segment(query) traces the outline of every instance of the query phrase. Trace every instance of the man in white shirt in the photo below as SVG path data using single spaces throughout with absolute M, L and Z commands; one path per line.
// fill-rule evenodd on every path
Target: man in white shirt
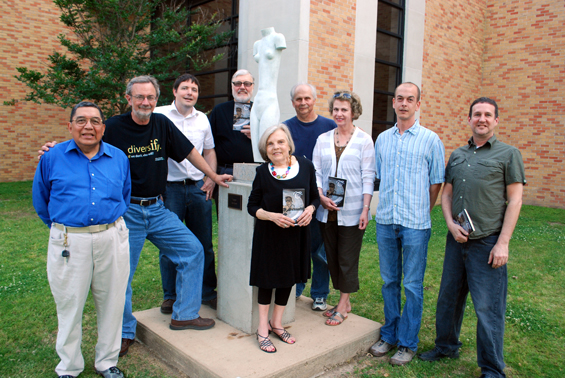
M 187 160 L 178 163 L 169 158 L 168 165 L 167 187 L 165 195 L 165 206 L 177 215 L 181 221 L 184 221 L 187 227 L 197 238 L 203 246 L 205 258 L 202 292 L 202 303 L 207 304 L 215 310 L 217 302 L 215 260 L 212 242 L 212 205 L 211 198 L 215 183 L 211 180 L 204 181 L 204 174 Z M 184 74 L 175 80 L 173 87 L 173 92 L 175 99 L 171 105 L 156 108 L 154 113 L 160 113 L 168 117 L 190 141 L 215 172 L 217 164 L 214 146 L 214 141 L 209 121 L 205 114 L 195 109 L 196 104 L 200 90 L 199 80 L 191 74 Z M 161 312 L 165 314 L 172 313 L 172 307 L 176 299 L 175 283 L 176 279 L 176 267 L 166 256 L 160 255 L 160 266 L 164 296 L 164 300 L 161 306 Z

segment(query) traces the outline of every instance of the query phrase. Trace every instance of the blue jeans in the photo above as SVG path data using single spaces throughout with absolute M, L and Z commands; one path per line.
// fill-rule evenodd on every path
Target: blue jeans
M 483 373 L 493 377 L 505 377 L 503 354 L 503 338 L 504 334 L 507 290 L 507 265 L 494 269 L 488 263 L 490 253 L 498 239 L 498 235 L 493 235 L 463 243 L 457 243 L 449 232 L 446 239 L 445 255 L 442 276 L 436 311 L 436 338 L 435 343 L 439 350 L 446 354 L 457 350 L 462 344 L 459 339 L 468 293 L 471 293 L 477 319 L 477 355 L 478 365 Z
M 171 183 L 167 183 L 167 189 L 164 197 L 165 201 L 165 207 L 178 216 L 180 220 L 185 222 L 186 226 L 200 242 L 204 250 L 204 268 L 202 290 L 202 301 L 208 301 L 217 297 L 216 289 L 217 283 L 217 279 L 215 271 L 215 258 L 212 241 L 212 200 L 206 201 L 206 193 L 199 189 L 205 183 L 201 180 L 194 185 L 187 185 Z M 164 299 L 176 299 L 175 283 L 176 281 L 176 267 L 166 255 L 160 254 L 160 264 L 162 283 L 164 294 Z
M 176 282 L 177 299 L 173 307 L 172 320 L 192 320 L 199 317 L 198 311 L 201 305 L 201 293 L 204 256 L 201 244 L 179 219 L 176 215 L 165 208 L 162 201 L 158 200 L 155 204 L 148 206 L 143 206 L 131 204 L 123 217 L 129 230 L 130 256 L 130 268 L 123 319 L 122 338 L 133 339 L 135 335 L 137 322 L 132 313 L 132 280 L 136 270 L 145 239 L 149 240 L 165 255 L 175 264 L 177 273 Z
M 313 299 L 320 298 L 326 299 L 329 293 L 329 283 L 330 277 L 327 263 L 326 254 L 319 226 L 318 220 L 313 216 L 310 224 L 311 236 L 311 256 L 313 268 L 312 281 L 310 292 L 310 294 Z M 298 283 L 296 286 L 296 295 L 297 297 L 301 295 L 305 287 L 305 283 Z
M 385 323 L 381 329 L 381 338 L 390 344 L 406 347 L 413 351 L 417 350 L 419 340 L 418 336 L 420 328 L 423 309 L 423 282 L 427 259 L 428 244 L 431 234 L 431 229 L 418 230 L 404 227 L 400 225 L 385 225 L 377 223 L 376 228 L 376 237 L 378 245 L 381 276 L 384 282 L 382 289 L 384 304 Z M 401 280 L 404 286 L 406 301 L 401 316 Z

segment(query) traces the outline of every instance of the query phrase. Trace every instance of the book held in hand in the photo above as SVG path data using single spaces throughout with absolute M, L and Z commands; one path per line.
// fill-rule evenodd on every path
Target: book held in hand
M 457 216 L 453 221 L 457 224 L 459 225 L 469 234 L 475 231 L 475 228 L 471 219 L 466 209 L 463 209 Z
M 298 189 L 283 189 L 283 215 L 284 215 L 296 221 L 300 215 L 304 212 L 305 207 L 304 203 L 305 199 L 305 189 L 300 188 Z
M 330 176 L 328 179 L 329 182 L 328 187 L 329 187 L 326 193 L 326 197 L 330 198 L 336 205 L 338 207 L 343 207 L 346 187 L 347 180 L 345 179 Z

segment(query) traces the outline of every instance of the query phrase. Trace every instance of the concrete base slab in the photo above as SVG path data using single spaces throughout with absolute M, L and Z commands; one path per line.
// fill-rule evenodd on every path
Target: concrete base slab
M 215 318 L 216 326 L 210 330 L 198 331 L 192 330 L 174 331 L 169 329 L 170 316 L 161 314 L 159 308 L 134 313 L 138 321 L 137 339 L 145 344 L 163 360 L 191 377 L 197 378 L 220 377 L 232 378 L 273 377 L 313 377 L 324 372 L 324 368 L 334 366 L 345 362 L 358 354 L 366 353 L 372 344 L 378 340 L 381 324 L 351 313 L 341 326 L 325 326 L 325 319 L 322 312 L 311 311 L 312 300 L 303 296 L 296 302 L 296 321 L 285 327 L 298 341 L 293 345 L 285 344 L 272 334 L 271 340 L 277 349 L 276 353 L 269 354 L 260 350 L 255 335 L 246 334 L 217 319 L 215 311 L 204 305 L 199 312 L 202 317 Z

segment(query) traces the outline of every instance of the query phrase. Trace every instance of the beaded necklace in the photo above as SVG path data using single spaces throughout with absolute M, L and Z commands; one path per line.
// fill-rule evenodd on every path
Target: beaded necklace
M 269 163 L 269 165 L 272 175 L 277 179 L 282 179 L 286 178 L 291 168 L 291 160 L 289 157 L 289 163 L 286 172 L 282 175 L 278 175 L 275 170 L 275 168 L 272 162 Z
M 339 139 L 339 135 L 338 128 L 335 129 L 335 142 L 336 146 L 340 149 L 344 149 L 347 145 L 351 138 L 355 130 L 355 126 L 354 126 L 349 137 L 344 146 L 340 146 Z

